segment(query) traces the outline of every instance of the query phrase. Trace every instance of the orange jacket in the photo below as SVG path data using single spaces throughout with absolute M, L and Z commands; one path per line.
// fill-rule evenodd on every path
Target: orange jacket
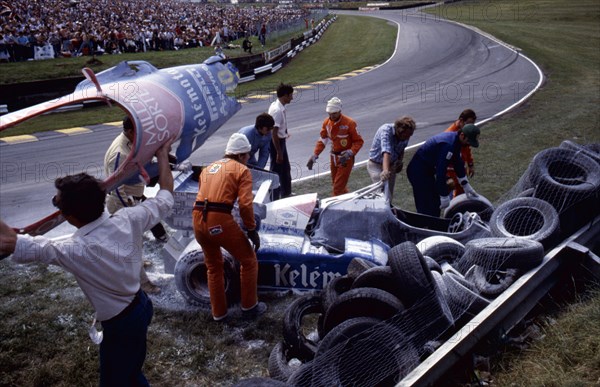
M 325 148 L 327 143 L 331 141 L 332 145 L 331 152 L 337 154 L 342 151 L 351 149 L 354 155 L 356 155 L 363 145 L 364 141 L 358 132 L 355 121 L 345 115 L 341 115 L 340 119 L 336 122 L 331 121 L 328 117 L 324 121 L 320 133 L 320 137 L 316 144 L 314 151 L 314 155 L 319 155 Z
M 211 203 L 221 203 L 231 205 L 238 199 L 240 215 L 247 230 L 254 230 L 256 227 L 253 210 L 252 175 L 248 168 L 244 165 L 233 159 L 226 158 L 214 162 L 202 170 L 199 181 L 199 189 L 196 200 L 203 202 L 207 199 Z
M 471 148 L 468 144 L 467 146 L 463 146 L 461 149 L 461 156 L 463 160 L 466 164 L 470 166 L 474 165 L 474 160 L 472 155 Z M 460 129 L 455 121 L 449 128 L 444 131 L 446 132 L 456 132 Z

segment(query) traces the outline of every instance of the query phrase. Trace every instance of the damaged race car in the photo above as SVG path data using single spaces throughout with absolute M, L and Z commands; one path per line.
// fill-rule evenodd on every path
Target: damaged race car
M 444 236 L 463 244 L 473 239 L 489 236 L 490 229 L 477 213 L 457 213 L 451 218 L 437 218 L 402 210 L 391 205 L 384 192 L 384 184 L 380 182 L 341 196 L 319 199 L 316 193 L 304 194 L 269 202 L 270 191 L 278 186 L 278 176 L 266 171 L 252 169 L 255 196 L 254 207 L 261 243 L 257 256 L 259 266 L 258 291 L 282 291 L 293 290 L 302 291 L 321 290 L 332 280 L 347 273 L 349 264 L 355 258 L 360 258 L 370 266 L 386 265 L 390 248 L 405 241 L 418 242 L 432 236 Z M 166 221 L 171 227 L 181 230 L 168 243 L 163 253 L 165 260 L 165 271 L 172 269 L 178 291 L 188 303 L 206 309 L 211 308 L 203 252 L 193 236 L 191 214 L 198 187 L 197 174 L 190 172 L 176 177 L 175 206 L 173 213 Z M 230 304 L 239 302 L 239 263 L 224 250 L 225 264 L 224 272 L 226 293 Z M 238 217 L 235 206 L 232 214 Z M 172 264 L 167 263 L 170 257 Z

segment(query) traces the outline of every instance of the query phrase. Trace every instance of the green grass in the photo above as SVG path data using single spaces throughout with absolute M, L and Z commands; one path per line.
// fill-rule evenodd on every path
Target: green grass
M 567 139 L 579 142 L 600 142 L 600 74 L 598 68 L 600 61 L 600 2 L 588 0 L 520 1 L 501 1 L 464 2 L 444 8 L 445 15 L 462 15 L 461 20 L 476 26 L 518 47 L 543 68 L 548 78 L 542 89 L 521 108 L 484 127 L 479 148 L 474 151 L 479 172 L 473 181 L 474 188 L 495 201 L 514 184 L 537 152 Z M 0 360 L 0 385 L 97 385 L 97 352 L 85 333 L 90 309 L 70 276 L 43 269 L 18 267 L 3 261 L 0 265 Z M 263 297 L 273 311 L 258 325 L 235 323 L 226 327 L 211 322 L 206 314 L 191 312 L 171 312 L 157 308 L 149 336 L 149 353 L 145 366 L 146 374 L 153 385 L 228 385 L 242 377 L 266 375 L 267 360 L 270 350 L 281 337 L 280 328 L 281 309 L 290 301 L 290 297 Z M 501 370 L 492 376 L 495 385 L 559 386 L 564 385 L 598 385 L 600 338 L 598 330 L 600 294 L 594 293 L 592 297 L 565 311 L 551 324 L 544 326 L 545 338 L 536 342 L 522 354 L 513 354 L 500 365 Z M 397 181 L 395 203 L 405 208 L 414 208 L 409 184 L 403 174 Z M 331 189 L 329 177 L 294 185 L 297 193 L 318 191 L 326 197 Z M 353 172 L 350 184 L 351 189 L 363 186 L 368 179 L 363 168 Z M 324 40 L 310 49 L 321 49 L 326 55 L 342 43 Z M 491 18 L 491 10 L 502 9 L 501 16 Z M 356 42 L 361 39 L 341 35 L 345 40 Z M 354 24 L 355 28 L 367 19 L 358 19 Z
M 379 19 L 369 18 L 365 19 L 353 16 L 340 16 L 329 28 L 319 42 L 306 49 L 285 67 L 272 76 L 239 85 L 234 92 L 238 98 L 251 93 L 268 93 L 274 90 L 281 81 L 294 85 L 305 84 L 341 74 L 370 65 L 381 63 L 391 56 L 395 39 L 395 27 Z M 122 119 L 123 114 L 120 108 L 97 107 L 76 111 L 52 114 L 34 118 L 10 129 L 0 132 L 0 138 L 10 136 L 116 121 Z M 169 52 L 128 54 L 127 59 L 134 60 L 146 60 L 160 68 L 201 61 L 213 53 L 212 48 L 199 48 Z M 24 62 L 24 66 L 31 66 L 26 72 L 43 75 L 44 79 L 49 77 L 48 68 L 51 61 Z M 334 61 L 322 61 L 321 58 L 328 57 L 332 45 L 336 51 L 345 53 L 345 60 L 341 63 Z M 69 63 L 70 70 L 76 74 L 85 65 L 81 57 L 68 59 L 77 63 Z M 125 55 L 107 55 L 100 57 L 103 61 L 107 58 L 111 60 L 111 66 L 125 59 Z M 242 53 L 235 53 L 240 50 L 227 50 L 226 54 L 233 57 Z M 287 40 L 283 38 L 273 43 L 268 47 L 275 47 Z M 381 43 L 376 45 L 371 44 L 376 40 Z M 261 47 L 258 41 L 255 46 Z M 56 59 L 61 62 L 67 59 Z M 33 66 L 43 66 L 38 68 Z

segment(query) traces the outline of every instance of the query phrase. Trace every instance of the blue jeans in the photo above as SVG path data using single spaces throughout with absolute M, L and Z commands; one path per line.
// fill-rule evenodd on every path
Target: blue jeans
M 137 294 L 139 301 L 133 308 L 109 320 L 102 322 L 103 332 L 103 340 L 100 345 L 100 386 L 150 386 L 142 372 L 142 368 L 146 355 L 146 347 L 147 331 L 153 315 L 153 303 L 141 289 Z

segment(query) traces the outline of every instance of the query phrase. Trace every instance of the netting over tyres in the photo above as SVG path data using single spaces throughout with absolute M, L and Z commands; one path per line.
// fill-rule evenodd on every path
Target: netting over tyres
M 600 213 L 600 144 L 582 146 L 572 142 L 565 142 L 560 147 L 547 149 L 537 154 L 517 184 L 497 203 L 489 221 L 492 237 L 474 239 L 463 245 L 448 238 L 431 237 L 417 245 L 407 241 L 389 249 L 387 266 L 354 265 L 352 274 L 337 279 L 322 291 L 320 305 L 317 297 L 293 303 L 286 313 L 287 326 L 297 327 L 299 340 L 287 330 L 286 338 L 274 349 L 269 364 L 271 376 L 292 386 L 391 386 L 397 383 L 455 332 L 473 319 L 497 297 L 508 289 L 525 273 L 538 267 L 545 260 L 545 253 L 576 228 L 590 221 Z M 307 326 L 309 319 L 303 319 L 307 303 L 311 313 L 321 313 L 317 319 L 311 319 L 313 326 Z M 300 336 L 312 331 L 308 353 L 305 339 Z M 297 319 L 297 324 L 289 324 L 290 319 Z

